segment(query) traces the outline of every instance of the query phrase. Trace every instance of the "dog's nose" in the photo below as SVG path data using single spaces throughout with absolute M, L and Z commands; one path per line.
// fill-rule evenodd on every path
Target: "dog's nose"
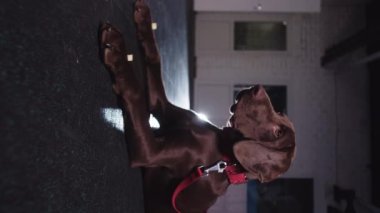
M 262 87 L 261 85 L 257 85 L 253 87 L 252 90 L 254 95 L 256 95 Z
M 256 85 L 253 89 L 252 91 L 254 96 L 259 97 L 263 96 L 264 94 L 265 96 L 265 90 L 263 86 L 261 85 Z

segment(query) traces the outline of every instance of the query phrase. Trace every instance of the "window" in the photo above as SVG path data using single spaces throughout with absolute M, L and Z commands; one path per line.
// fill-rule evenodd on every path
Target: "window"
M 260 50 L 281 51 L 285 51 L 287 48 L 287 27 L 285 22 L 281 22 L 279 21 L 275 22 L 263 21 L 256 21 L 252 22 L 234 22 L 234 50 Z

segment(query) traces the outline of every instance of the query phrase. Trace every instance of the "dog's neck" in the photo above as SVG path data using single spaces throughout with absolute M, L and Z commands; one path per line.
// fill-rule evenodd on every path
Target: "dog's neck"
M 234 153 L 233 152 L 233 148 L 234 144 L 244 139 L 244 136 L 237 130 L 231 127 L 224 127 L 221 131 L 219 135 L 219 139 L 218 142 L 219 142 L 218 146 L 219 150 L 222 155 L 227 157 L 231 159 L 235 159 Z

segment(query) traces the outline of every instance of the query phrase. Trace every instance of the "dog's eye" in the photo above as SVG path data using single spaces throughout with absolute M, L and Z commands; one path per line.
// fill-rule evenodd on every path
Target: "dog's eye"
M 274 135 L 276 139 L 277 139 L 283 136 L 284 132 L 285 132 L 283 128 L 281 126 L 280 128 L 276 128 L 274 132 Z

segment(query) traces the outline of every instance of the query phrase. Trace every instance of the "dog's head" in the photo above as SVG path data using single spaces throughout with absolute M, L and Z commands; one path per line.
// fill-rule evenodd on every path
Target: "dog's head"
M 275 112 L 268 96 L 265 90 L 262 86 L 258 85 L 249 89 L 243 90 L 239 93 L 236 99 L 236 103 L 231 106 L 231 110 L 232 115 L 229 120 L 229 125 L 242 133 L 245 139 L 234 144 L 233 148 L 233 152 L 236 158 L 244 169 L 247 170 L 247 177 L 250 179 L 257 179 L 262 182 L 267 182 L 273 180 L 281 174 L 287 171 L 295 155 L 295 133 L 294 128 L 288 117 L 280 113 Z

